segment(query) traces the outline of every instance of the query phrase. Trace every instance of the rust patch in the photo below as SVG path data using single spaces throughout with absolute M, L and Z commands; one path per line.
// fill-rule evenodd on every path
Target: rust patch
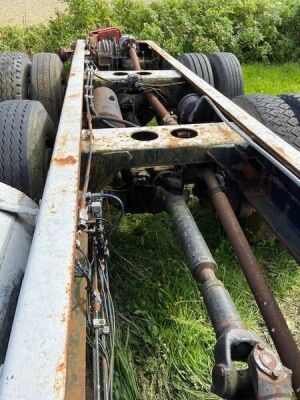
M 68 284 L 66 287 L 65 291 L 67 295 L 69 295 L 71 291 L 71 284 Z
M 69 338 L 67 350 L 67 368 L 66 383 L 65 400 L 81 400 L 86 398 L 85 390 L 86 386 L 86 365 L 85 363 L 86 357 L 86 284 L 83 278 L 75 278 L 75 282 L 73 287 L 72 306 L 70 319 L 69 334 Z
M 56 381 L 54 385 L 54 391 L 59 393 L 63 389 L 63 385 L 62 380 L 61 378 L 64 374 L 66 370 L 66 361 L 64 361 L 59 363 L 56 369 Z
M 64 147 L 67 142 L 68 138 L 68 134 L 67 133 L 65 134 L 60 138 L 59 139 L 59 148 L 60 148 Z
M 277 179 L 279 178 L 275 176 L 273 177 L 272 178 L 273 182 L 279 187 L 277 188 L 284 189 L 285 187 L 281 180 L 279 179 Z
M 299 178 L 300 176 L 299 163 L 295 163 L 294 161 L 285 150 L 281 147 L 273 145 L 272 148 L 273 151 L 278 154 L 281 159 L 289 165 L 285 165 L 285 167 L 286 167 L 290 170 Z
M 78 98 L 79 98 L 78 93 L 74 93 L 76 94 L 69 94 L 67 97 L 67 99 Z
M 245 177 L 249 180 L 254 180 L 258 179 L 259 175 L 258 172 L 251 164 L 247 163 L 240 163 L 236 165 L 233 165 L 232 169 L 238 170 L 238 171 L 242 172 Z
M 72 156 L 66 156 L 68 157 L 60 158 L 54 158 L 52 161 L 56 164 L 61 166 L 68 165 L 72 165 L 76 163 L 76 158 Z
M 66 366 L 65 360 L 64 362 L 62 362 L 58 365 L 56 370 L 57 372 L 61 372 L 65 370 Z
M 275 151 L 281 156 L 287 160 L 289 159 L 289 155 L 287 154 L 283 148 L 275 145 L 272 146 Z

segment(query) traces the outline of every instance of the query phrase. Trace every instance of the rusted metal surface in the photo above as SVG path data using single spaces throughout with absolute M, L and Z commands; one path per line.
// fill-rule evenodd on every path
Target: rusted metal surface
M 87 305 L 87 283 L 85 278 L 77 275 L 74 280 L 72 300 L 72 306 L 70 318 L 70 332 L 67 353 L 67 365 L 66 388 L 65 400 L 86 400 L 86 327 Z M 80 248 L 86 255 L 88 251 L 88 236 L 86 232 L 81 232 L 80 237 Z M 86 266 L 86 260 L 82 252 L 78 250 L 75 258 L 80 261 L 81 265 Z
M 88 100 L 90 96 L 89 88 L 90 88 L 92 84 L 93 74 L 93 69 L 90 65 L 87 68 L 87 76 L 88 78 L 85 87 L 85 96 L 87 112 L 86 113 L 86 120 L 88 128 L 89 149 L 85 167 L 85 173 L 82 186 L 80 199 L 79 210 L 79 218 L 80 220 L 79 225 L 85 225 L 85 221 L 86 215 L 85 217 L 86 198 L 89 187 L 91 166 L 92 161 L 93 149 L 93 131 L 91 109 L 91 104 Z
M 250 370 L 253 377 L 255 393 L 257 399 L 288 399 L 292 400 L 294 398 L 291 389 L 291 385 L 289 373 L 282 365 L 276 355 L 268 349 L 266 347 L 263 343 L 257 343 L 249 357 L 251 367 Z
M 130 46 L 129 50 L 129 54 L 134 71 L 135 70 L 141 70 L 140 61 L 137 55 L 136 48 L 132 46 Z
M 249 244 L 237 219 L 225 194 L 221 189 L 213 172 L 209 170 L 205 170 L 201 175 L 205 181 L 210 192 L 212 200 L 225 231 L 233 247 L 242 268 L 244 274 L 251 289 L 280 357 L 284 365 L 293 371 L 293 384 L 294 390 L 298 395 L 300 399 L 300 353 L 296 343 L 288 327 L 281 311 L 274 297 L 268 284 L 262 269 L 257 260 Z
M 125 128 L 93 130 L 94 136 L 92 179 L 98 190 L 110 182 L 114 173 L 123 168 L 131 168 L 150 167 L 168 165 L 182 165 L 186 164 L 206 162 L 212 160 L 208 154 L 208 150 L 216 146 L 228 154 L 235 149 L 235 145 L 243 146 L 245 144 L 238 135 L 233 132 L 224 124 L 201 124 L 197 125 L 184 125 L 176 127 L 172 126 L 163 126 L 140 128 Z M 173 136 L 174 132 L 191 132 L 193 137 L 188 138 Z M 88 153 L 88 141 L 84 139 L 82 142 L 82 149 L 85 155 Z M 83 131 L 83 137 L 85 137 L 85 131 Z
M 132 151 L 152 149 L 175 148 L 194 148 L 192 147 L 206 148 L 239 145 L 244 146 L 245 142 L 235 133 L 223 123 L 213 123 L 209 124 L 198 124 L 171 126 L 157 126 L 138 128 L 102 129 L 100 130 L 94 129 L 94 153 L 99 153 L 123 151 Z M 83 139 L 82 146 L 83 153 L 88 151 L 87 140 Z M 190 133 L 190 137 L 180 136 L 180 132 Z M 83 138 L 87 135 L 87 131 L 83 130 Z
M 25 400 L 61 400 L 65 399 L 66 381 L 66 354 L 69 335 L 69 326 L 74 268 L 75 246 L 75 237 L 77 229 L 78 191 L 80 164 L 80 145 L 85 41 L 79 40 L 77 44 L 72 64 L 52 160 L 49 171 L 24 279 L 20 294 L 6 358 L 0 382 L 0 400 L 20 399 Z
M 299 152 L 270 130 L 214 88 L 174 58 L 152 41 L 145 41 L 149 46 L 153 50 L 162 57 L 191 84 L 200 92 L 209 97 L 226 115 L 231 117 L 234 122 L 242 128 L 258 143 L 280 161 L 288 168 L 300 179 L 300 161 Z
M 178 83 L 183 81 L 181 75 L 177 72 L 173 70 L 141 70 L 139 71 L 96 71 L 93 79 L 93 83 L 95 87 L 100 86 L 110 86 L 114 84 L 118 84 L 123 82 L 128 79 L 128 77 L 136 76 L 136 75 L 142 78 L 143 83 L 149 85 L 153 84 L 156 86 L 163 85 L 167 85 L 173 83 Z
M 273 399 L 278 397 L 292 399 L 291 372 L 282 366 L 277 357 L 262 341 L 259 336 L 245 328 L 233 301 L 222 283 L 217 279 L 215 274 L 216 264 L 190 212 L 182 195 L 175 195 L 161 188 L 158 188 L 158 196 L 163 202 L 175 225 L 178 237 L 188 261 L 188 265 L 193 275 L 200 283 L 200 287 L 209 317 L 216 332 L 217 342 L 215 349 L 215 364 L 212 374 L 212 387 L 214 392 L 223 398 L 241 400 L 246 398 Z M 240 371 L 234 364 L 234 360 L 245 361 L 248 365 L 248 371 Z M 271 397 L 265 396 L 272 393 Z
M 226 331 L 230 329 L 243 329 L 244 325 L 232 299 L 222 283 L 217 278 L 215 274 L 217 267 L 216 263 L 185 201 L 183 195 L 174 195 L 165 191 L 162 188 L 160 196 L 165 203 L 165 206 L 173 221 L 177 231 L 177 235 L 187 259 L 189 268 L 192 274 L 201 285 L 201 289 L 206 307 L 217 337 L 221 335 Z
M 94 107 L 98 115 L 110 116 L 122 120 L 122 115 L 119 104 L 117 96 L 110 88 L 104 87 L 99 87 L 93 90 L 93 94 L 94 98 L 93 99 Z M 101 126 L 101 121 L 93 121 L 93 126 L 96 127 L 99 125 Z M 124 127 L 124 125 L 119 123 L 115 123 L 116 127 Z
M 86 279 L 81 277 L 76 277 L 74 280 L 72 302 L 72 307 L 70 319 L 70 337 L 68 345 L 67 358 L 66 394 L 64 400 L 85 400 L 86 382 L 86 310 Z
M 296 261 L 300 264 L 300 215 L 299 211 L 300 205 L 300 194 L 299 187 L 292 181 L 288 181 L 274 166 L 267 163 L 265 159 L 260 155 L 255 153 L 250 147 L 245 148 L 235 147 L 231 152 L 229 158 L 222 148 L 212 148 L 208 152 L 212 159 L 218 165 L 226 172 L 227 176 L 235 182 L 248 201 L 264 220 L 270 229 L 274 234 L 290 252 Z M 249 164 L 254 160 L 259 160 L 253 164 Z
M 75 42 L 71 44 L 70 45 L 70 46 L 66 48 L 62 47 L 58 50 L 58 55 L 60 58 L 62 62 L 66 62 L 70 57 L 72 54 L 73 56 L 76 46 L 76 42 Z
M 154 93 L 147 91 L 145 94 L 145 96 L 150 105 L 165 125 L 177 125 L 177 120 L 175 116 L 170 114 L 169 112 L 156 96 Z M 130 57 L 134 70 L 139 71 L 141 70 L 140 61 L 137 55 L 136 49 L 134 45 L 129 48 L 129 53 Z
M 229 329 L 219 338 L 215 347 L 215 365 L 212 372 L 212 390 L 222 398 L 238 400 L 253 399 L 264 400 L 278 399 L 293 399 L 293 393 L 291 379 L 291 371 L 282 365 L 276 353 L 272 350 L 253 332 L 243 329 Z M 239 371 L 239 367 L 233 362 L 237 360 L 242 360 L 248 364 L 248 370 L 243 369 Z
M 160 101 L 155 95 L 154 93 L 148 92 L 145 95 L 149 104 L 153 109 L 165 125 L 177 125 L 177 121 L 175 116 L 170 114 L 168 111 Z
M 275 235 L 290 252 L 300 266 L 300 236 L 299 213 L 299 205 L 298 198 L 286 193 L 282 193 L 280 197 L 275 191 L 270 192 L 267 187 L 262 188 L 258 187 L 254 188 L 246 188 L 243 192 L 247 199 L 264 219 Z M 285 199 L 284 208 L 282 208 L 282 199 L 283 195 Z

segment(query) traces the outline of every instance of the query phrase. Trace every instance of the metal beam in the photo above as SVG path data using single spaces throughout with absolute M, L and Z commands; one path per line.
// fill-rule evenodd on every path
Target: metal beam
M 177 83 L 183 81 L 181 74 L 171 69 L 172 70 L 152 70 L 130 71 L 97 71 L 94 73 L 93 82 L 95 86 L 110 86 L 116 83 L 120 83 L 126 81 L 129 76 L 139 76 L 142 80 L 144 84 L 155 84 L 156 86 L 168 84 L 173 83 Z
M 86 400 L 86 378 L 87 374 L 86 367 L 86 339 L 87 317 L 87 285 L 86 278 L 81 276 L 75 276 L 73 287 L 72 304 L 69 329 L 69 337 L 67 353 L 67 370 L 66 383 L 65 400 Z M 84 267 L 86 264 L 86 259 L 84 254 L 88 255 L 88 236 L 87 232 L 81 232 L 79 238 L 81 251 L 77 250 L 76 254 L 76 258 Z
M 101 181 L 101 187 L 109 182 L 114 172 L 123 168 L 148 168 L 157 166 L 172 165 L 180 165 L 207 162 L 212 160 L 208 150 L 219 148 L 230 157 L 229 153 L 234 150 L 235 146 L 243 146 L 248 145 L 241 138 L 223 123 L 216 123 L 214 124 L 203 124 L 172 126 L 160 126 L 140 128 L 124 128 L 93 130 L 94 137 L 93 152 L 93 170 L 91 182 L 98 185 Z M 87 155 L 89 149 L 88 140 L 82 139 L 82 152 Z M 85 131 L 83 131 L 83 138 L 87 137 Z M 179 136 L 191 134 L 191 137 Z
M 145 41 L 145 43 L 165 60 L 191 84 L 199 91 L 209 97 L 215 104 L 221 108 L 226 115 L 232 118 L 232 120 L 248 133 L 253 139 L 280 161 L 288 168 L 300 179 L 300 161 L 299 152 L 270 130 L 218 91 L 186 67 L 180 62 L 171 56 L 152 41 Z
M 0 400 L 61 400 L 65 399 L 66 377 L 66 353 L 68 343 L 72 289 L 74 270 L 75 242 L 77 226 L 78 192 L 80 165 L 80 146 L 83 88 L 85 41 L 79 39 L 74 55 L 54 150 L 45 188 L 25 275 L 20 294 L 5 362 L 0 383 Z
M 210 157 L 227 172 L 228 176 L 236 183 L 241 191 L 249 202 L 257 211 L 271 229 L 275 235 L 290 252 L 298 263 L 300 263 L 300 189 L 293 181 L 289 181 L 275 166 L 265 160 L 262 156 L 248 147 L 245 152 L 242 148 L 235 147 L 229 156 L 222 149 L 214 148 L 209 151 Z
M 93 150 L 94 154 L 101 153 L 108 153 L 124 151 L 144 151 L 153 149 L 157 150 L 168 149 L 200 148 L 207 149 L 214 147 L 231 147 L 235 145 L 247 146 L 246 142 L 237 134 L 230 129 L 225 123 L 211 123 L 207 124 L 195 124 L 171 126 L 156 126 L 137 128 L 93 129 L 94 139 Z M 88 151 L 88 135 L 86 130 L 83 131 L 82 152 L 87 153 Z

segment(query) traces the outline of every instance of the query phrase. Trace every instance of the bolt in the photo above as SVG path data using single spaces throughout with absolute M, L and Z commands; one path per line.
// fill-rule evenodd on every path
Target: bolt
M 279 373 L 277 371 L 273 371 L 273 376 L 274 378 L 278 378 L 279 377 Z
M 221 397 L 223 397 L 227 390 L 227 387 L 228 383 L 226 377 L 226 373 L 223 364 L 217 364 L 213 367 L 212 376 L 212 391 L 216 394 Z
M 225 375 L 225 373 L 224 368 L 222 364 L 217 364 L 216 366 L 215 364 L 214 371 L 217 375 L 217 376 L 222 377 L 226 376 Z
M 263 350 L 265 349 L 265 345 L 262 343 L 258 343 L 257 345 L 258 349 Z

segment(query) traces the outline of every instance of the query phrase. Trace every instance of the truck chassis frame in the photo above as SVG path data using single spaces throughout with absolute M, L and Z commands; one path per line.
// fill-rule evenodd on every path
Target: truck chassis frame
M 85 160 L 89 152 L 89 131 L 82 128 L 82 113 L 84 93 L 85 41 L 78 39 L 74 54 L 54 150 L 35 231 L 25 276 L 21 290 L 0 385 L 0 398 L 4 400 L 16 398 L 34 400 L 41 399 L 84 399 L 85 371 L 85 345 L 81 337 L 85 335 L 85 316 L 74 303 L 74 299 L 84 295 L 83 283 L 73 276 L 76 253 L 76 240 L 84 241 L 84 234 L 78 238 L 78 208 L 81 165 L 81 159 Z M 93 129 L 93 156 L 100 168 L 97 177 L 97 190 L 102 190 L 110 180 L 115 171 L 125 167 L 136 168 L 163 165 L 190 164 L 213 161 L 228 171 L 251 204 L 259 211 L 282 242 L 286 245 L 298 262 L 300 258 L 299 236 L 300 232 L 299 208 L 300 192 L 300 161 L 299 152 L 293 148 L 151 41 L 143 42 L 170 65 L 173 70 L 149 71 L 157 79 L 185 79 L 199 92 L 208 97 L 235 126 L 235 132 L 227 123 L 218 123 L 137 128 Z M 264 169 L 271 172 L 266 182 L 259 178 L 260 171 L 249 162 L 249 158 L 259 160 L 264 157 Z M 177 131 L 188 130 L 192 135 L 187 138 L 178 136 Z M 113 81 L 113 70 L 105 74 Z M 244 137 L 238 134 L 239 130 L 244 133 Z

